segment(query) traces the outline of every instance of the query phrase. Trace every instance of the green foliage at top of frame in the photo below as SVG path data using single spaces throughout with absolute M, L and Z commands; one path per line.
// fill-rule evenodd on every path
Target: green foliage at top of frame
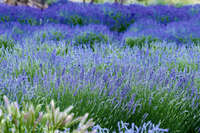
M 97 43 L 107 43 L 109 39 L 107 38 L 109 37 L 101 33 L 85 32 L 84 32 L 79 35 L 75 36 L 74 41 L 74 45 L 77 46 L 82 46 L 82 48 L 88 47 L 92 49 L 94 52 L 94 44 Z
M 135 47 L 136 46 L 140 48 L 145 47 L 143 46 L 148 45 L 149 48 L 151 43 L 160 42 L 161 40 L 157 38 L 154 38 L 150 36 L 142 36 L 144 37 L 134 38 L 129 37 L 125 39 L 125 44 L 129 46 L 131 48 Z

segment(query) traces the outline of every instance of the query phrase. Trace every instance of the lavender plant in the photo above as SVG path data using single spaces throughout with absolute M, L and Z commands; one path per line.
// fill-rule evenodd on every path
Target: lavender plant
M 160 132 L 158 133 L 162 132 L 162 133 L 164 132 L 168 132 L 168 129 L 163 129 L 159 128 L 159 123 L 158 125 L 154 125 L 151 121 L 148 122 L 143 124 L 142 126 L 138 127 L 133 123 L 132 122 L 132 126 L 129 130 L 127 126 L 129 126 L 129 123 L 124 123 L 123 121 L 119 121 L 121 122 L 118 122 L 118 132 L 121 133 L 125 132 L 126 133 L 137 133 L 152 132 Z M 98 125 L 97 125 L 92 128 L 95 129 L 96 129 L 98 133 L 108 133 L 109 131 L 109 129 L 103 128 L 102 128 Z

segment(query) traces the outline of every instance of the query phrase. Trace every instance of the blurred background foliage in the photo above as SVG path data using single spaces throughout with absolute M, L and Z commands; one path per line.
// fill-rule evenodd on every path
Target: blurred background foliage
M 110 3 L 119 2 L 117 3 L 123 2 L 123 4 L 141 4 L 145 5 L 160 4 L 166 4 L 181 5 L 187 5 L 196 4 L 200 4 L 200 0 L 117 0 L 119 1 L 115 0 L 94 0 L 94 3 L 104 3 L 108 2 Z M 83 0 L 70 0 L 70 1 L 77 2 L 83 2 Z M 84 0 L 86 2 L 91 2 L 91 0 Z

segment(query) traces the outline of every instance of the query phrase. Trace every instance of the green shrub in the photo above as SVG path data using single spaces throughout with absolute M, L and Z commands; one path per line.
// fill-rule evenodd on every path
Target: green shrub
M 2 97 L 4 98 L 5 106 L 1 106 L 0 109 L 0 131 L 6 133 L 10 133 L 14 132 L 19 133 L 26 133 L 24 132 L 33 133 L 41 132 L 48 133 L 58 133 L 65 130 L 65 131 L 75 124 L 79 123 L 77 130 L 73 130 L 73 133 L 80 133 L 89 132 L 86 130 L 94 125 L 94 124 L 91 119 L 87 121 L 88 113 L 86 113 L 83 117 L 79 117 L 75 119 L 73 119 L 74 113 L 68 114 L 72 110 L 73 106 L 68 107 L 64 112 L 60 112 L 59 108 L 55 108 L 55 105 L 53 99 L 50 104 L 52 106 L 47 106 L 46 108 L 46 112 L 41 112 L 41 105 L 38 105 L 34 108 L 35 107 L 31 104 L 26 104 L 26 106 L 23 102 L 22 110 L 20 109 L 18 104 L 16 102 L 10 103 L 7 97 L 6 96 Z M 94 129 L 93 133 L 97 132 Z
M 136 38 L 131 38 L 129 37 L 125 39 L 125 44 L 129 46 L 130 48 L 134 48 L 132 47 L 136 46 L 140 48 L 144 47 L 147 43 L 149 48 L 150 46 L 151 48 L 150 44 L 155 42 L 159 42 L 160 40 L 156 38 L 152 38 L 151 36 L 142 36 L 144 37 Z
M 9 16 L 4 16 L 0 17 L 0 22 L 8 22 L 10 20 Z
M 84 47 L 88 48 L 88 47 L 92 49 L 94 52 L 94 44 L 97 43 L 102 43 L 100 42 L 105 43 L 109 42 L 108 41 L 108 37 L 104 35 L 101 33 L 100 33 L 84 32 L 83 33 L 79 34 L 81 35 L 75 36 L 74 41 L 74 45 L 77 46 L 82 46 L 82 48 L 86 48 Z
M 84 24 L 83 21 L 82 17 L 81 17 L 77 15 L 73 16 L 72 16 L 70 17 L 71 23 L 71 24 L 75 26 L 76 25 L 83 25 Z

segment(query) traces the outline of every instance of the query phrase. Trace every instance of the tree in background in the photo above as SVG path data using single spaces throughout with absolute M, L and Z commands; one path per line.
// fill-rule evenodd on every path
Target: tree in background
M 200 4 L 200 0 L 128 0 L 128 2 L 129 4 L 134 3 L 140 3 L 145 5 L 158 4 L 168 5 L 166 4 L 174 5 L 183 5 L 196 4 Z
M 196 4 L 200 4 L 200 0 L 92 0 L 88 1 L 92 4 L 95 3 L 102 3 L 106 2 L 125 4 L 132 4 L 136 3 L 146 5 L 156 4 L 160 4 L 167 5 L 165 4 L 177 5 L 181 5 Z M 83 0 L 83 2 L 85 2 L 88 0 Z M 70 0 L 72 1 L 74 0 Z
M 5 0 L 5 2 L 6 4 L 18 6 L 19 5 L 26 5 L 32 7 L 39 8 L 43 10 L 43 9 L 48 8 L 48 1 L 42 0 Z
M 102 0 L 91 0 L 90 3 L 90 4 L 97 3 L 104 3 L 106 1 Z
M 93 4 L 94 2 L 94 0 L 91 0 L 90 4 Z

